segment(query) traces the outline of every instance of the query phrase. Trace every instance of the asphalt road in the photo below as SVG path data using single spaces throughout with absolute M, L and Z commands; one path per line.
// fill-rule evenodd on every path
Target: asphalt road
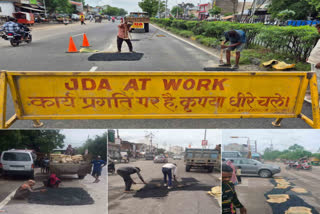
M 191 214 L 197 213 L 206 214 L 220 214 L 221 211 L 217 201 L 206 193 L 213 187 L 220 184 L 220 172 L 208 173 L 202 170 L 193 170 L 190 172 L 185 172 L 185 167 L 183 161 L 175 161 L 178 165 L 178 181 L 173 189 L 167 190 L 163 185 L 163 177 L 161 169 L 163 164 L 150 161 L 141 160 L 127 164 L 117 164 L 115 169 L 127 165 L 140 167 L 141 171 L 141 174 L 147 183 L 147 185 L 141 184 L 142 183 L 136 175 L 132 176 L 133 180 L 139 184 L 131 186 L 135 191 L 131 193 L 124 193 L 124 183 L 122 178 L 116 174 L 108 176 L 108 200 L 109 214 L 139 213 L 143 214 L 147 214 L 151 213 L 156 214 L 174 214 L 178 213 Z M 188 188 L 183 185 L 192 185 Z
M 88 61 L 92 53 L 64 53 L 68 50 L 69 37 L 73 36 L 76 46 L 80 47 L 82 43 L 82 34 L 86 33 L 92 49 L 108 52 L 116 52 L 116 45 L 117 23 L 112 23 L 105 21 L 102 23 L 91 23 L 87 22 L 87 25 L 82 26 L 78 23 L 65 26 L 63 25 L 42 26 L 34 28 L 32 32 L 33 36 L 33 40 L 32 44 L 23 44 L 19 47 L 14 48 L 10 46 L 9 42 L 1 39 L 0 42 L 0 50 L 1 54 L 0 63 L 0 70 L 19 71 L 83 71 L 96 70 L 93 72 L 107 71 L 202 71 L 204 67 L 212 66 L 218 63 L 217 58 L 174 37 L 153 27 L 150 27 L 150 33 L 132 33 L 134 50 L 144 54 L 141 60 L 137 61 Z M 154 128 L 262 128 L 274 128 L 270 123 L 275 119 L 172 119 L 146 120 L 142 119 L 138 120 L 123 120 L 59 120 L 43 121 L 45 125 L 44 128 Z M 282 124 L 282 128 L 310 128 L 300 119 L 285 119 Z M 32 128 L 32 121 L 17 121 L 11 128 Z M 7 115 L 8 118 L 14 114 L 14 108 L 10 92 L 8 92 Z M 305 103 L 303 112 L 308 116 L 311 116 L 311 104 Z M 124 42 L 123 47 L 124 52 L 129 51 Z M 164 37 L 157 37 L 161 35 Z
M 242 184 L 236 186 L 236 190 L 240 201 L 247 209 L 249 214 L 253 214 L 257 213 L 264 214 L 272 214 L 273 212 L 264 195 L 267 191 L 268 192 L 274 188 L 274 184 L 270 183 L 270 179 L 266 178 L 266 179 L 254 176 L 242 176 Z M 284 164 L 280 163 L 270 163 L 281 167 L 281 173 L 274 175 L 276 176 L 280 176 L 284 178 L 288 181 L 292 183 L 294 187 L 305 188 L 309 192 L 306 194 L 299 194 L 298 196 L 307 203 L 315 208 L 320 213 L 320 191 L 319 187 L 320 177 L 320 167 L 313 167 L 313 171 L 307 171 L 286 170 Z
M 68 187 L 78 187 L 82 188 L 90 194 L 94 201 L 94 205 L 71 206 L 65 207 L 67 206 L 46 205 L 30 204 L 26 201 L 21 201 L 13 200 L 9 199 L 8 203 L 3 203 L 9 195 L 16 190 L 19 186 L 25 182 L 26 178 L 10 177 L 6 180 L 0 177 L 0 207 L 1 213 L 16 214 L 35 214 L 33 213 L 52 214 L 60 213 L 67 214 L 76 214 L 99 213 L 106 213 L 107 207 L 107 195 L 106 191 L 107 187 L 107 182 L 106 169 L 104 168 L 102 175 L 99 183 L 91 183 L 95 180 L 92 176 L 88 175 L 82 180 L 80 180 L 75 176 L 61 176 L 62 183 L 61 184 L 61 188 Z M 37 173 L 35 177 L 36 183 L 37 181 L 35 188 L 41 187 L 43 186 L 42 181 L 46 179 L 46 175 L 41 174 Z

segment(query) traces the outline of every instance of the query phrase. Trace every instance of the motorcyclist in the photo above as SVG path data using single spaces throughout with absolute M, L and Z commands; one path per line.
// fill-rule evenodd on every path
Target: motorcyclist
M 7 22 L 2 26 L 1 30 L 4 30 L 5 32 L 18 33 L 20 30 L 20 25 L 17 23 L 15 18 L 11 17 L 10 16 L 8 22 Z

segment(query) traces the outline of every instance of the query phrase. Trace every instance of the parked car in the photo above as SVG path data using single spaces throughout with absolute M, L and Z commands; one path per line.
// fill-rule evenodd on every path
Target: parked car
M 17 150 L 13 149 L 11 150 L 5 151 L 1 154 L 1 158 L 0 161 L 2 166 L 3 172 L 3 176 L 12 175 L 20 175 L 27 176 L 32 179 L 34 178 L 34 162 L 36 159 L 36 155 L 33 151 L 29 150 Z
M 154 155 L 151 153 L 146 153 L 145 156 L 145 160 L 154 160 Z
M 164 156 L 156 156 L 154 159 L 154 163 L 167 163 L 168 161 L 168 159 Z
M 223 151 L 222 154 L 222 158 L 227 159 L 235 158 L 239 158 L 242 157 L 240 152 L 236 151 Z
M 179 155 L 174 155 L 173 158 L 175 160 L 181 160 L 183 158 Z
M 273 175 L 281 172 L 281 168 L 279 166 L 268 164 L 264 164 L 258 161 L 253 159 L 243 158 L 232 158 L 236 167 L 240 167 L 242 176 L 243 175 L 258 175 L 261 177 L 265 178 L 272 177 Z

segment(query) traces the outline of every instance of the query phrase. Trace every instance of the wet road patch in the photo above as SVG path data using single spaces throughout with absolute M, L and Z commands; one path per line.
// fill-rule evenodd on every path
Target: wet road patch
M 59 188 L 53 189 L 49 188 L 48 187 L 47 192 L 35 192 L 30 194 L 28 201 L 28 203 L 34 204 L 53 205 L 69 206 L 74 205 L 87 205 L 94 204 L 94 200 L 91 197 L 84 189 L 80 188 Z
M 180 191 L 204 191 L 204 193 L 206 193 L 212 189 L 212 185 L 206 185 L 202 184 L 197 180 L 193 178 L 182 178 L 180 179 L 182 180 L 177 182 L 173 181 L 173 188 L 169 190 L 167 186 L 166 188 L 162 179 L 156 179 L 152 180 L 141 189 L 134 194 L 133 197 L 144 198 L 162 198 L 168 196 L 169 192 Z
M 137 61 L 141 60 L 144 54 L 142 53 L 98 53 L 92 55 L 87 59 L 90 61 Z
M 265 194 L 265 198 L 269 200 L 269 196 L 272 195 L 276 195 L 287 194 L 289 197 L 286 201 L 278 203 L 268 203 L 272 209 L 273 213 L 274 214 L 283 214 L 292 207 L 301 207 L 310 208 L 312 213 L 313 214 L 319 214 L 317 210 L 313 207 L 307 203 L 301 198 L 300 199 L 299 195 L 304 195 L 309 194 L 311 193 L 298 193 L 290 190 L 297 187 L 293 184 L 289 182 L 288 183 L 288 179 L 282 178 L 286 181 L 283 181 L 275 179 L 271 179 L 270 181 L 275 187 L 280 184 L 278 183 L 287 182 L 290 186 L 288 187 L 283 189 L 279 189 L 275 188 Z

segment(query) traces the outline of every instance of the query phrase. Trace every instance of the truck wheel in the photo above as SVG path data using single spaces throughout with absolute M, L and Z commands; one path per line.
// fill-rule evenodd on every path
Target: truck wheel
M 190 172 L 191 166 L 187 165 L 186 168 L 186 172 Z
M 84 179 L 85 176 L 83 175 L 78 175 L 79 179 Z
M 144 28 L 146 33 L 150 32 L 149 31 L 149 23 L 145 23 L 145 24 Z
M 212 173 L 214 168 L 215 167 L 208 167 L 208 173 Z

